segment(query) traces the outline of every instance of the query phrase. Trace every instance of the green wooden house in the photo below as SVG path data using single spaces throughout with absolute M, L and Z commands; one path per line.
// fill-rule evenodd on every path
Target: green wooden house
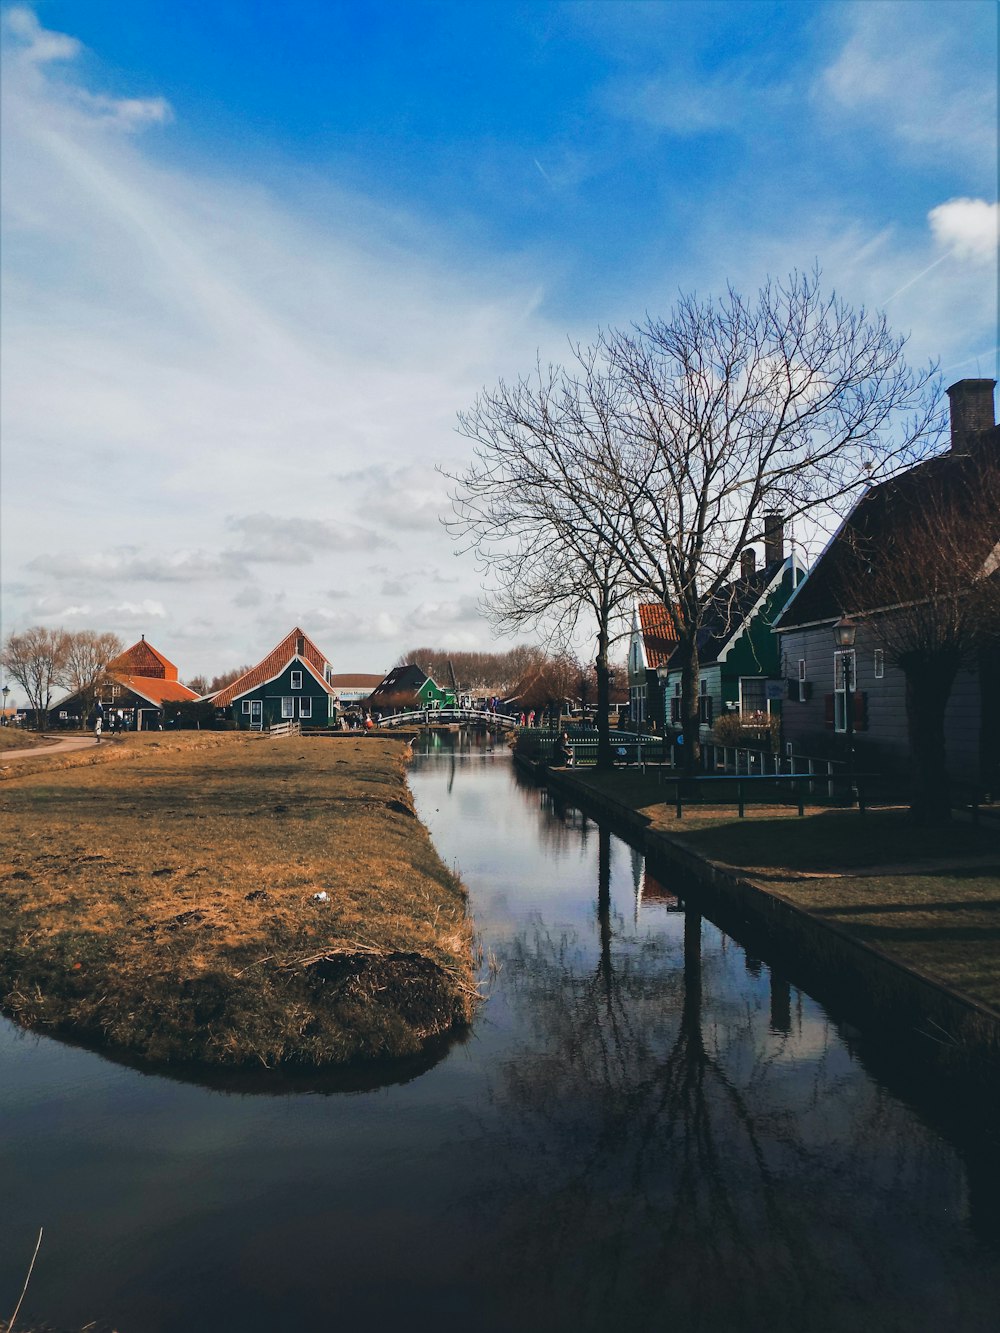
M 409 663 L 392 669 L 367 699 L 364 706 L 367 710 L 381 715 L 418 710 L 429 710 L 455 707 L 456 699 L 454 692 L 440 687 L 417 664 Z
M 239 729 L 262 730 L 281 722 L 297 722 L 303 727 L 328 727 L 336 721 L 336 693 L 330 682 L 331 664 L 302 630 L 296 627 L 260 662 L 211 698 L 217 716 L 235 721 Z
M 707 610 L 698 638 L 699 658 L 699 715 L 703 740 L 711 740 L 711 729 L 720 716 L 733 712 L 750 724 L 781 712 L 781 700 L 785 692 L 780 646 L 772 628 L 779 614 L 807 573 L 805 567 L 795 554 L 784 557 L 780 530 L 772 530 L 766 544 L 764 565 L 758 569 L 752 547 L 743 553 L 740 578 L 721 590 Z M 658 670 L 663 687 L 664 724 L 676 732 L 681 724 L 681 668 L 669 663 Z

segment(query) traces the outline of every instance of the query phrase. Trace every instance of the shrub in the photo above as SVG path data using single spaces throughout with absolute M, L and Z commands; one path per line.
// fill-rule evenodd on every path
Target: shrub
M 757 713 L 747 715 L 734 712 L 719 716 L 713 727 L 713 738 L 717 744 L 759 749 L 768 749 L 776 753 L 780 750 L 781 719 L 778 714 Z

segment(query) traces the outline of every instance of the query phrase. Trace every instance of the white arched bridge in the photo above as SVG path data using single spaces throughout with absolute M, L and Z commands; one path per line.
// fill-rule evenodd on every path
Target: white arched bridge
M 468 708 L 455 707 L 420 709 L 389 715 L 383 715 L 378 722 L 379 728 L 403 727 L 449 724 L 485 726 L 491 728 L 513 729 L 519 726 L 519 720 L 509 715 Z

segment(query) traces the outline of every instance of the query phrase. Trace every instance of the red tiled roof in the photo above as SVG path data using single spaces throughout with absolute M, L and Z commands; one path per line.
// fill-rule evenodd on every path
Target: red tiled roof
M 178 681 L 178 668 L 154 648 L 143 638 L 110 662 L 107 667 L 108 672 L 118 675 L 132 675 L 146 679 L 159 679 L 169 681 Z
M 323 676 L 327 660 L 316 646 L 297 626 L 259 663 L 214 696 L 213 702 L 218 708 L 226 707 L 242 695 L 256 688 L 277 676 L 292 659 L 299 658 L 328 695 L 335 694 Z M 303 647 L 301 652 L 297 652 L 297 642 L 301 639 Z
M 198 698 L 197 692 L 190 689 L 176 680 L 125 675 L 120 672 L 110 673 L 114 680 L 138 695 L 159 706 L 166 702 L 180 702 L 193 700 Z
M 648 667 L 652 669 L 664 664 L 668 661 L 677 643 L 677 634 L 666 607 L 661 603 L 643 603 L 638 606 L 639 619 Z

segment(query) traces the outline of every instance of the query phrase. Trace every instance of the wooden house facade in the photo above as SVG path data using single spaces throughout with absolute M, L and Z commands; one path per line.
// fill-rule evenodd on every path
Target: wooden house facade
M 414 662 L 393 668 L 367 698 L 364 705 L 367 710 L 382 715 L 419 710 L 426 710 L 455 707 L 456 693 L 442 688 Z
M 737 713 L 745 722 L 760 721 L 782 711 L 783 682 L 780 647 L 773 633 L 776 619 L 806 575 L 805 566 L 795 554 L 784 555 L 783 525 L 772 515 L 767 529 L 763 567 L 756 566 L 756 554 L 751 547 L 743 553 L 740 578 L 721 590 L 707 609 L 698 636 L 699 664 L 699 715 L 702 740 L 710 740 L 713 726 L 723 715 Z M 661 671 L 665 725 L 676 732 L 681 726 L 681 669 L 673 659 Z
M 297 722 L 304 728 L 327 728 L 336 721 L 336 692 L 330 683 L 331 665 L 314 643 L 298 626 L 287 635 L 256 665 L 211 698 L 217 717 L 231 720 L 241 729 L 262 730 L 280 722 Z
M 809 576 L 781 614 L 776 627 L 789 700 L 783 715 L 783 737 L 800 755 L 846 759 L 850 743 L 857 765 L 869 771 L 905 774 L 911 762 L 905 676 L 886 651 L 887 618 L 908 614 L 906 608 L 872 606 L 865 584 L 881 585 L 871 570 L 893 560 L 901 530 L 926 522 L 925 495 L 947 496 L 950 489 L 976 490 L 976 478 L 1000 467 L 1000 428 L 994 423 L 993 380 L 965 380 L 951 386 L 951 449 L 865 492 L 821 554 Z M 1000 784 L 1000 641 L 994 629 L 957 671 L 945 713 L 946 767 L 951 779 L 996 789 Z M 976 542 L 988 578 L 1000 578 L 1000 515 L 997 511 L 993 531 L 968 531 L 968 543 Z M 852 620 L 856 636 L 852 649 L 838 646 L 834 628 L 844 615 Z M 934 581 L 934 533 L 927 532 L 926 580 Z
M 116 727 L 130 730 L 157 729 L 163 725 L 164 710 L 167 705 L 194 701 L 198 695 L 179 681 L 177 667 L 143 637 L 108 664 L 93 693 L 104 717 Z M 56 727 L 85 725 L 90 704 L 80 691 L 59 700 L 49 712 L 49 724 Z

